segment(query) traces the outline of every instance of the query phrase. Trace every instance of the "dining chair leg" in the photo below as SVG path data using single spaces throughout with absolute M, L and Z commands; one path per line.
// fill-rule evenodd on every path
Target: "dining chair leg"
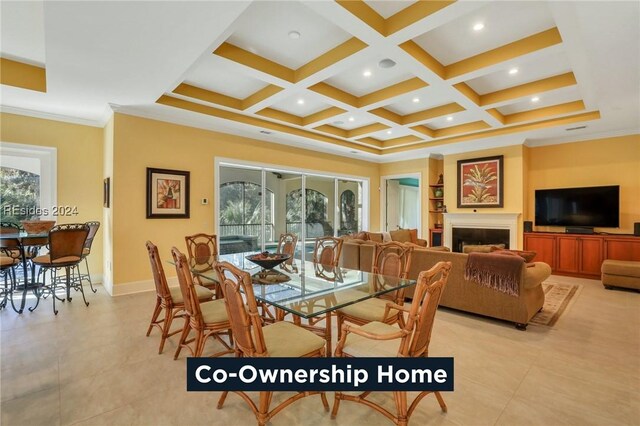
M 264 391 L 259 392 L 259 400 L 257 418 L 258 426 L 265 426 L 268 420 L 269 420 L 268 415 L 269 404 L 271 399 L 272 392 Z
M 79 280 L 79 287 L 85 306 L 89 306 L 90 303 L 87 301 L 85 295 L 81 280 L 80 282 Z
M 199 330 L 195 331 L 197 332 L 196 338 L 194 344 L 194 357 L 199 357 L 202 355 L 204 348 L 205 339 L 203 330 Z
M 146 335 L 148 337 L 150 334 L 155 323 L 156 324 L 157 323 L 157 319 L 162 309 L 161 305 L 161 301 L 159 297 L 156 298 L 156 303 L 152 316 Z
M 448 410 L 445 402 L 439 391 L 435 391 L 434 393 L 438 402 L 440 406 L 442 411 L 446 413 Z
M 407 426 L 408 422 L 407 411 L 407 396 L 406 392 L 401 392 L 395 391 L 397 392 L 393 392 L 396 406 L 396 422 L 398 426 Z
M 172 323 L 173 317 L 173 313 L 174 315 L 173 309 L 169 309 L 165 309 L 165 314 L 164 323 L 162 329 L 162 333 L 160 345 L 158 354 L 159 353 L 160 355 L 163 351 L 164 345 L 169 335 L 170 327 Z
M 44 290 L 45 292 L 44 282 L 46 275 L 44 270 L 40 269 L 37 276 L 37 278 L 35 274 L 35 269 L 32 275 L 32 279 L 34 280 L 34 283 L 39 283 L 35 290 L 36 296 L 36 304 L 33 306 L 28 308 L 31 313 L 39 306 L 40 299 L 44 297 Z M 40 276 L 42 276 L 43 281 L 42 285 L 39 284 Z
M 217 409 L 222 409 L 225 401 L 228 394 L 228 391 L 223 391 L 220 397 L 217 405 Z
M 327 312 L 325 318 L 326 326 L 325 324 L 326 329 L 325 334 L 326 343 L 325 356 L 327 357 L 331 357 L 332 355 L 332 335 L 331 318 L 332 316 L 331 312 Z
M 70 268 L 68 265 L 66 268 L 65 266 L 66 282 L 66 295 L 67 293 L 66 300 L 68 301 L 72 301 L 72 298 L 70 294 L 71 277 L 71 273 Z
M 337 415 L 340 406 L 341 398 L 341 392 L 335 392 L 334 398 L 334 402 L 333 407 L 331 413 L 331 419 L 335 419 Z
M 85 256 L 84 258 L 86 270 L 87 272 L 86 276 L 91 288 L 92 292 L 95 293 L 97 292 L 97 289 L 94 289 L 92 283 L 89 267 L 87 257 Z M 78 264 L 78 269 L 80 269 L 79 265 Z
M 174 355 L 174 360 L 177 360 L 181 351 L 181 350 L 187 339 L 190 329 L 189 319 L 186 315 L 183 329 L 176 351 Z

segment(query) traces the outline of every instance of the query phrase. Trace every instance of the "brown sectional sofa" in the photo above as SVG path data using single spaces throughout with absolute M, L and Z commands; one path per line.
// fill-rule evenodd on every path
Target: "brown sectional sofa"
M 474 281 L 468 281 L 464 279 L 464 272 L 468 254 L 445 251 L 440 248 L 415 248 L 413 252 L 409 278 L 416 279 L 420 271 L 427 270 L 440 261 L 452 261 L 452 270 L 440 303 L 442 306 L 504 320 L 514 322 L 519 329 L 525 329 L 528 322 L 542 307 L 544 302 L 544 294 L 541 284 L 551 273 L 550 266 L 542 262 L 536 262 L 529 268 L 523 262 L 522 275 L 518 298 L 486 287 Z M 346 240 L 343 245 L 341 265 L 346 268 L 371 271 L 375 243 L 371 241 L 353 240 Z M 413 288 L 409 288 L 406 295 L 410 299 L 413 294 Z

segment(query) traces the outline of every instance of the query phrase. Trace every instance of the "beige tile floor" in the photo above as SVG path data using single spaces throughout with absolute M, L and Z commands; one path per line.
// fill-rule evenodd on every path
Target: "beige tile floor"
M 434 399 L 427 397 L 410 421 L 414 425 L 456 424 L 461 425 L 640 425 L 640 294 L 623 291 L 605 291 L 597 281 L 552 276 L 555 281 L 580 283 L 583 287 L 574 302 L 553 328 L 531 325 L 526 332 L 517 331 L 509 324 L 448 310 L 438 311 L 431 347 L 432 356 L 455 356 L 455 391 L 444 395 L 450 411 L 442 415 Z M 49 299 L 36 312 L 19 315 L 7 309 L 0 312 L 1 328 L 1 422 L 2 426 L 75 424 L 88 425 L 255 425 L 254 417 L 239 397 L 230 395 L 223 410 L 215 409 L 218 395 L 209 393 L 186 393 L 185 388 L 185 360 L 172 361 L 177 335 L 167 344 L 163 355 L 157 355 L 158 335 L 156 330 L 148 339 L 145 334 L 155 295 L 148 293 L 110 298 L 101 287 L 98 293 L 88 295 L 91 305 L 86 309 L 79 299 L 61 306 L 58 317 L 53 316 Z M 384 417 L 363 406 L 343 402 L 336 421 L 322 410 L 319 398 L 314 396 L 297 402 L 273 419 L 273 425 L 391 425 Z M 381 394 L 376 398 L 391 403 L 387 395 Z

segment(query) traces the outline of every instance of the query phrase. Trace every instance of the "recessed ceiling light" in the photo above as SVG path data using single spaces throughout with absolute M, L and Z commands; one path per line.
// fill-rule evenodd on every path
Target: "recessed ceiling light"
M 305 102 L 304 99 L 298 99 L 297 102 L 298 105 L 304 105 Z
M 507 72 L 511 75 L 514 75 L 518 73 L 518 68 L 512 68 Z
M 448 121 L 452 121 L 453 119 L 453 117 L 451 116 L 449 116 L 445 119 Z
M 484 24 L 482 22 L 478 22 L 480 23 L 476 23 L 473 27 L 473 30 L 478 31 L 482 30 L 484 28 Z
M 379 67 L 385 69 L 394 67 L 396 64 L 396 62 L 388 58 L 381 60 L 378 64 Z
M 537 96 L 535 96 L 531 98 L 531 102 L 537 102 L 541 99 Z
M 338 125 L 342 125 L 345 123 L 342 121 L 335 121 L 331 124 Z
M 363 76 L 366 77 L 370 77 L 372 74 L 373 73 L 369 70 L 365 70 L 363 73 Z
M 420 102 L 420 98 L 416 97 L 412 99 L 413 104 L 414 103 L 418 103 Z
M 300 32 L 293 30 L 288 33 L 289 38 L 294 39 L 299 39 L 301 36 Z
M 393 134 L 392 133 L 392 130 L 388 130 L 386 133 L 389 135 Z
M 359 153 L 357 152 L 359 151 L 351 150 L 350 153 L 355 154 Z
M 350 117 L 349 116 L 348 121 L 351 122 L 355 121 L 355 118 L 354 117 Z

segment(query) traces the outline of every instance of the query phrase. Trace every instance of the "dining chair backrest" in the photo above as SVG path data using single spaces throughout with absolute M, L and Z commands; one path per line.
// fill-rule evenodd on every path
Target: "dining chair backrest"
M 219 262 L 216 266 L 220 280 L 225 302 L 237 350 L 244 356 L 253 357 L 263 357 L 268 355 L 262 328 L 262 321 L 259 314 L 250 275 L 228 262 Z
M 166 299 L 170 299 L 170 293 L 166 277 L 159 254 L 158 249 L 151 241 L 147 241 L 146 246 L 148 253 L 157 295 L 159 297 Z
M 284 263 L 290 264 L 293 263 L 295 251 L 298 239 L 298 235 L 291 233 L 280 234 L 277 250 L 277 254 L 288 254 L 292 256 Z
M 49 232 L 49 255 L 51 261 L 66 257 L 77 257 L 79 260 L 82 256 L 84 245 L 89 232 L 89 225 L 82 223 L 76 224 L 66 224 L 54 226 Z
M 372 269 L 375 291 L 380 291 L 388 287 L 397 287 L 399 279 L 403 279 L 407 278 L 410 266 L 413 248 L 409 246 L 396 242 L 375 244 Z M 399 299 L 404 297 L 404 289 L 401 289 L 382 294 L 380 297 L 402 303 Z
M 408 319 L 405 325 L 405 330 L 411 331 L 405 339 L 403 337 L 399 351 L 399 356 L 424 357 L 428 356 L 428 350 L 436 312 L 443 292 L 446 285 L 451 268 L 451 262 L 439 262 L 429 270 L 421 272 L 418 278 L 414 295 L 414 303 L 412 303 Z
M 84 246 L 85 249 L 88 249 L 89 253 L 86 254 L 89 254 L 92 246 L 93 240 L 94 240 L 98 230 L 100 226 L 100 222 L 96 221 L 85 222 L 89 227 L 89 233 L 86 239 Z
M 337 266 L 340 258 L 343 240 L 338 238 L 330 237 L 318 237 L 315 241 L 313 256 L 313 263 L 316 264 L 333 267 Z
M 192 277 L 189 263 L 185 255 L 179 251 L 175 246 L 171 250 L 172 255 L 175 265 L 180 288 L 184 303 L 185 310 L 188 314 L 190 323 L 193 328 L 202 329 L 204 321 L 202 315 L 201 308 Z
M 216 235 L 199 233 L 197 234 L 185 237 L 185 239 L 190 265 L 193 269 L 202 272 L 209 271 L 214 269 L 218 254 L 218 248 Z
M 17 238 L 4 238 L 0 240 L 0 248 L 3 254 L 13 257 L 10 251 L 19 249 L 20 243 Z M 0 234 L 19 234 L 21 230 L 20 226 L 14 223 L 10 222 L 0 222 Z

